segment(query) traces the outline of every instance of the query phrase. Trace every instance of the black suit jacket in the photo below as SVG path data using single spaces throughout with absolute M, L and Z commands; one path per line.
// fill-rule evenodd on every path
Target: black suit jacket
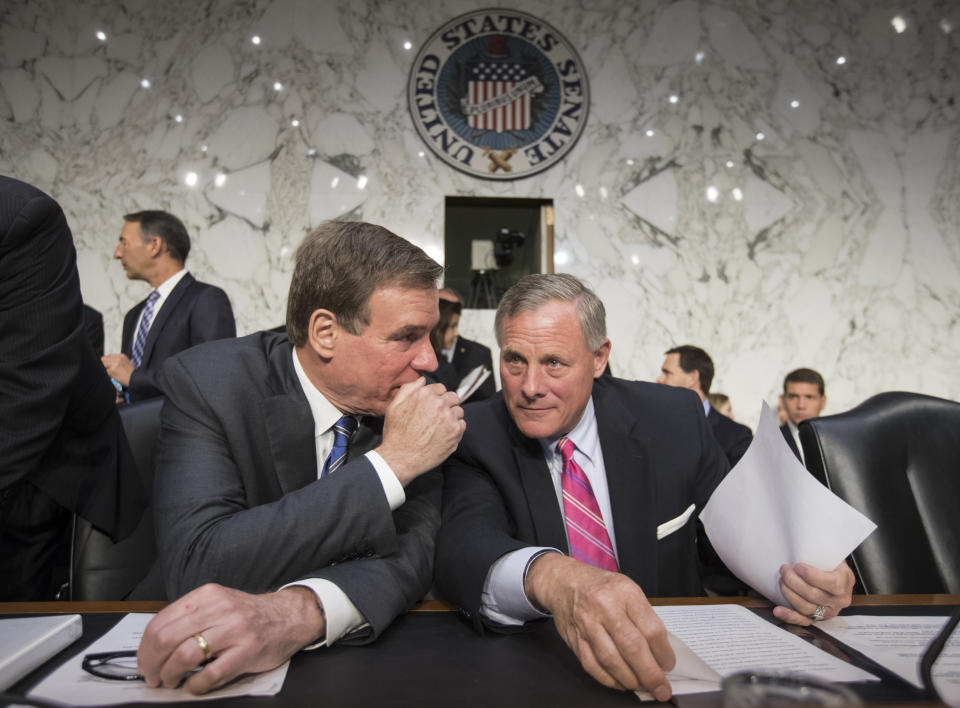
M 83 322 L 85 331 L 94 353 L 101 358 L 104 354 L 104 336 L 103 317 L 101 313 L 95 309 L 83 303 Z
M 171 356 L 199 343 L 236 336 L 236 325 L 228 297 L 222 289 L 195 280 L 188 272 L 175 286 L 159 311 L 155 313 L 145 344 L 140 364 L 132 373 L 128 388 L 131 402 L 164 394 L 157 382 L 157 374 L 164 361 Z M 126 314 L 123 325 L 122 352 L 129 358 L 132 352 L 138 319 L 147 302 L 145 298 Z
M 641 586 L 648 596 L 702 595 L 696 518 L 729 466 L 707 425 L 700 400 L 692 391 L 653 384 L 602 377 L 594 381 L 593 400 L 609 488 L 620 569 Z M 479 627 L 481 592 L 490 565 L 507 552 L 530 546 L 549 546 L 568 551 L 562 511 L 539 443 L 523 436 L 510 417 L 500 393 L 488 400 L 465 408 L 467 430 L 456 453 L 444 464 L 443 520 L 437 542 L 436 584 L 441 596 L 459 606 Z M 686 525 L 658 541 L 657 526 L 682 515 L 691 503 L 697 506 Z
M 252 592 L 264 592 L 307 577 L 326 578 L 340 587 L 372 626 L 367 640 L 379 634 L 395 616 L 423 598 L 430 586 L 435 533 L 439 523 L 440 470 L 422 475 L 406 487 L 406 502 L 392 514 L 377 473 L 363 453 L 380 443 L 380 421 L 365 418 L 349 449 L 348 462 L 331 475 L 318 480 L 313 416 L 292 364 L 292 345 L 283 334 L 261 332 L 241 338 L 211 342 L 173 356 L 161 370 L 160 383 L 167 396 L 162 413 L 155 488 L 155 511 L 158 546 L 169 598 L 175 598 L 208 581 Z
M 23 480 L 117 539 L 130 533 L 139 521 L 146 501 L 114 402 L 115 392 L 98 358 L 94 355 L 83 326 L 83 314 L 73 238 L 61 208 L 53 199 L 28 184 L 0 176 L 0 426 L 0 493 Z
M 798 460 L 803 461 L 799 450 L 789 428 L 788 424 L 785 423 L 779 428 L 788 445 Z
M 468 402 L 474 402 L 484 400 L 492 396 L 496 391 L 494 379 L 491 350 L 486 346 L 459 336 L 455 344 L 452 362 L 458 376 L 458 381 L 463 379 L 470 371 L 481 365 L 485 366 L 492 373 L 473 395 L 469 397 Z
M 752 440 L 752 433 L 747 426 L 740 424 L 719 413 L 711 406 L 707 419 L 717 441 L 727 458 L 731 467 L 736 464 L 746 451 Z

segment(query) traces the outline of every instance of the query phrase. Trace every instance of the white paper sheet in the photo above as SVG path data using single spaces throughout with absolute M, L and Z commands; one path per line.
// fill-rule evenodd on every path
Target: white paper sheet
M 702 605 L 698 606 L 659 606 L 654 608 L 672 636 L 680 640 L 680 651 L 675 640 L 670 641 L 677 656 L 677 665 L 667 676 L 675 695 L 720 690 L 720 680 L 739 671 L 780 672 L 794 672 L 833 682 L 876 681 L 880 679 L 867 672 L 830 655 L 800 638 L 781 629 L 739 605 Z M 646 692 L 636 692 L 642 700 L 653 700 Z
M 491 371 L 482 365 L 478 365 L 464 376 L 460 383 L 456 392 L 461 402 L 465 401 L 473 395 L 486 380 L 491 375 Z
M 877 527 L 873 522 L 831 492 L 814 478 L 792 453 L 780 431 L 773 413 L 764 402 L 756 434 L 746 453 L 715 490 L 700 516 L 708 536 L 718 554 L 731 572 L 776 604 L 789 606 L 779 589 L 779 567 L 785 563 L 804 562 L 825 570 L 832 570 Z
M 183 689 L 152 688 L 140 681 L 118 681 L 98 678 L 84 671 L 81 666 L 84 654 L 137 649 L 147 624 L 153 618 L 154 614 L 136 613 L 126 615 L 117 625 L 90 646 L 68 660 L 28 694 L 33 697 L 57 701 L 77 706 L 106 705 L 137 702 L 167 702 L 205 700 L 233 696 L 256 695 L 275 695 L 281 690 L 290 661 L 270 671 L 244 677 L 219 690 L 200 696 L 194 695 Z
M 949 617 L 881 616 L 853 615 L 833 618 L 817 625 L 820 629 L 862 653 L 919 688 L 923 687 L 920 671 L 920 660 L 925 649 L 947 621 Z M 932 674 L 935 685 L 943 698 L 950 706 L 960 706 L 960 637 L 956 632 L 951 637 L 933 668 Z

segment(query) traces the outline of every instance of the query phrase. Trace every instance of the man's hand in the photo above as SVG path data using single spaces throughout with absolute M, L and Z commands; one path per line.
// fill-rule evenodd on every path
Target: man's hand
M 325 632 L 325 618 L 314 593 L 306 587 L 292 587 L 264 595 L 254 595 L 212 584 L 207 584 L 190 592 L 158 613 L 146 628 L 138 652 L 138 669 L 149 686 L 177 687 L 188 674 L 184 687 L 192 693 L 199 694 L 218 688 L 241 674 L 260 672 L 275 668 L 303 647 L 323 636 Z M 204 653 L 196 636 L 201 635 L 208 645 L 212 660 L 190 676 L 204 660 Z
M 676 658 L 667 638 L 667 631 L 640 588 L 624 575 L 599 569 L 558 553 L 548 553 L 537 558 L 528 570 L 524 589 L 531 602 L 552 614 L 558 631 L 589 674 L 606 686 L 623 690 L 647 690 L 659 701 L 666 701 L 673 693 L 664 672 L 674 668 Z
M 813 622 L 811 616 L 820 604 L 825 608 L 824 619 L 832 618 L 852 603 L 852 591 L 855 580 L 853 573 L 845 562 L 832 571 L 824 571 L 805 563 L 787 564 L 781 565 L 779 587 L 785 598 L 793 607 L 776 606 L 773 612 L 777 618 L 788 623 L 806 626 Z
M 109 376 L 116 380 L 125 387 L 129 387 L 130 378 L 135 367 L 125 354 L 109 354 L 100 358 Z
M 448 391 L 439 383 L 428 385 L 423 377 L 416 381 L 403 385 L 387 408 L 384 421 L 382 442 L 377 451 L 394 472 L 401 484 L 405 486 L 419 475 L 439 465 L 455 450 L 465 430 L 464 414 L 456 394 Z

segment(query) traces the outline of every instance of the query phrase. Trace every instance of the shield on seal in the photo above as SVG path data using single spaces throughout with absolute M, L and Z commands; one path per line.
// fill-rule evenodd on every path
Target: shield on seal
M 542 85 L 536 75 L 536 66 L 533 62 L 518 61 L 510 57 L 505 36 L 491 36 L 487 42 L 486 51 L 474 59 L 465 63 L 467 81 L 467 94 L 462 100 L 462 108 L 471 128 L 500 133 L 518 130 L 528 130 L 531 125 L 531 96 L 542 89 Z

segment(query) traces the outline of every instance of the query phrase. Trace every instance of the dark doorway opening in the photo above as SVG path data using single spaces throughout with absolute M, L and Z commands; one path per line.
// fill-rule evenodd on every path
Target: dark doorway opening
M 466 308 L 496 308 L 503 293 L 523 276 L 532 273 L 553 273 L 553 238 L 554 216 L 552 200 L 523 198 L 447 197 L 445 201 L 444 258 L 446 268 L 445 285 L 459 291 Z

